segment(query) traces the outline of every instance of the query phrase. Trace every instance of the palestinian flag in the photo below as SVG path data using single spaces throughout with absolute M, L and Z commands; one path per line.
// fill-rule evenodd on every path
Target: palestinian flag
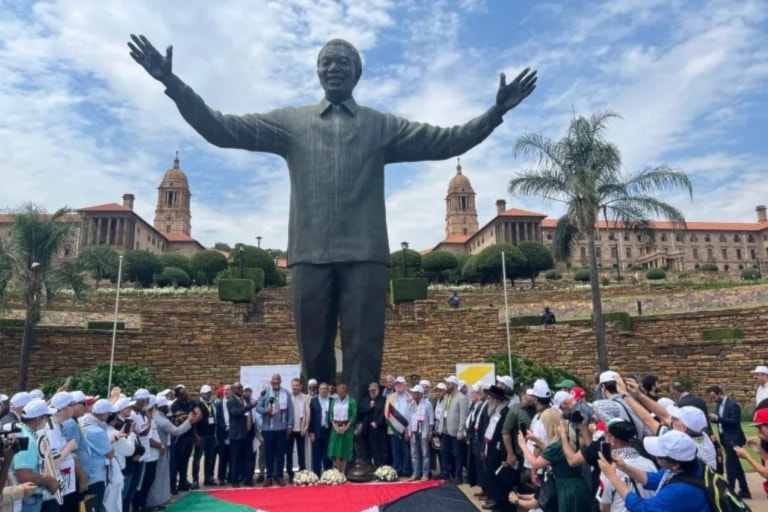
M 396 408 L 392 403 L 388 403 L 385 413 L 386 422 L 399 436 L 403 435 L 408 425 L 408 421 Z
M 345 484 L 337 486 L 325 486 L 272 488 L 241 488 L 189 493 L 167 508 L 165 512 L 294 512 L 298 510 L 305 512 L 417 512 L 476 512 L 477 509 L 461 490 L 453 484 L 432 480 L 427 482 L 405 483 L 396 483 Z

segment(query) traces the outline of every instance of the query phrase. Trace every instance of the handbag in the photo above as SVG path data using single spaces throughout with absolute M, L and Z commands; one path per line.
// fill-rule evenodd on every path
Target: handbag
M 540 508 L 546 512 L 558 512 L 558 500 L 556 490 L 556 484 L 554 475 L 550 467 L 544 471 L 539 489 L 537 499 Z

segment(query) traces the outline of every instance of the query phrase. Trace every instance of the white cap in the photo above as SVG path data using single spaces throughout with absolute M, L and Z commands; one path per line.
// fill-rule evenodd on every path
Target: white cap
M 56 413 L 56 409 L 48 406 L 44 400 L 40 399 L 33 399 L 24 406 L 22 415 L 24 418 L 31 419 L 40 417 L 46 415 L 52 415 Z
M 441 390 L 447 390 L 447 386 L 443 383 L 441 382 L 436 385 L 436 389 Z
M 478 393 L 482 391 L 483 387 L 483 383 L 482 382 L 478 382 L 473 385 L 472 386 L 471 388 L 473 392 Z
M 141 388 L 141 389 L 136 390 L 133 396 L 133 399 L 138 400 L 148 400 L 151 396 L 150 392 L 146 389 Z
M 422 386 L 418 385 L 417 385 L 410 389 L 411 394 L 412 393 L 424 393 L 424 390 Z
M 151 409 L 151 408 L 156 406 L 157 402 L 157 397 L 155 396 L 150 396 L 148 404 L 148 408 Z
M 451 383 L 457 386 L 459 385 L 459 381 L 457 377 L 454 375 L 452 375 L 445 378 L 444 379 L 445 382 L 447 383 Z
M 203 394 L 212 392 L 212 390 L 211 386 L 206 384 L 207 385 L 203 385 L 200 389 L 200 394 Z
M 407 382 L 403 376 L 399 376 L 395 379 L 395 383 L 398 383 L 403 384 Z
M 671 406 L 675 406 L 675 402 L 671 399 L 666 397 L 662 397 L 658 399 L 658 404 L 665 409 L 667 409 Z
M 616 381 L 621 376 L 617 372 L 613 371 L 605 371 L 600 374 L 599 379 L 599 384 L 608 383 L 606 382 Z
M 465 387 L 466 386 L 466 382 L 463 380 L 459 380 L 458 383 L 458 387 L 461 388 Z
M 691 437 L 684 433 L 676 430 L 672 430 L 659 437 L 648 436 L 643 439 L 643 445 L 649 454 L 658 457 L 667 457 L 682 462 L 692 461 L 696 459 L 697 450 L 696 445 Z
M 703 432 L 707 427 L 708 424 L 707 419 L 703 412 L 697 408 L 692 406 L 685 406 L 680 408 L 675 406 L 671 406 L 667 408 L 667 412 L 674 418 L 678 419 L 689 429 L 694 432 L 699 433 Z
M 172 392 L 172 390 L 167 388 L 163 390 L 159 392 L 158 392 L 156 396 L 164 396 Z
M 0 403 L 7 401 L 9 399 L 8 395 L 1 393 L 0 394 Z
M 157 397 L 156 398 L 156 406 L 159 407 L 164 407 L 169 405 L 169 402 L 167 398 L 163 396 L 159 396 Z
M 318 385 L 318 381 L 316 379 L 312 378 L 313 379 L 309 379 L 308 384 L 308 386 L 313 385 Z
M 57 392 L 51 399 L 51 406 L 57 410 L 61 410 L 65 408 L 74 402 L 73 398 L 71 394 L 67 392 Z
M 419 384 L 420 386 L 425 387 L 431 387 L 431 383 L 429 380 L 423 379 L 419 382 Z
M 176 389 L 182 388 L 180 389 L 186 389 L 186 386 L 183 384 L 178 384 L 174 387 L 174 391 Z
M 86 395 L 81 391 L 77 390 L 70 393 L 74 402 L 77 403 L 85 402 L 87 399 Z
M 115 402 L 114 407 L 116 412 L 119 412 L 131 406 L 131 399 L 127 398 L 121 398 Z
M 757 365 L 755 369 L 750 371 L 750 373 L 755 374 L 757 373 L 768 374 L 768 366 L 764 365 Z
M 100 414 L 116 412 L 114 407 L 109 400 L 105 399 L 98 399 L 93 405 L 91 410 L 93 414 Z
M 554 408 L 561 408 L 562 405 L 572 397 L 571 393 L 567 391 L 558 391 L 554 396 L 552 401 Z
M 32 399 L 29 393 L 23 391 L 15 394 L 11 397 L 10 402 L 10 406 L 13 408 L 22 408 L 26 406 Z
M 30 396 L 34 399 L 42 399 L 44 398 L 44 394 L 42 390 L 38 389 L 34 389 L 29 392 Z
M 545 380 L 541 379 L 537 379 L 534 383 L 533 387 L 527 390 L 527 395 L 530 395 L 541 398 L 551 398 L 552 394 L 548 384 Z
M 502 382 L 506 387 L 510 389 L 514 388 L 514 379 L 510 376 L 503 376 L 502 378 Z

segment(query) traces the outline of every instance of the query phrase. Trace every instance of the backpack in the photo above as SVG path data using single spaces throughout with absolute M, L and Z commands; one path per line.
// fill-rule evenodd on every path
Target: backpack
M 711 505 L 714 511 L 719 512 L 751 512 L 751 508 L 740 498 L 736 494 L 730 487 L 726 479 L 721 475 L 712 470 L 709 466 L 703 464 L 703 475 L 699 476 L 691 474 L 683 474 L 673 477 L 669 482 L 681 482 L 696 486 L 704 490 Z

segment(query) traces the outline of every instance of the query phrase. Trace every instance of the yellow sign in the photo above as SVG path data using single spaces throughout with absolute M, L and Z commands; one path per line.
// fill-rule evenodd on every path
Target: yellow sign
M 473 364 L 456 364 L 456 374 L 458 379 L 464 381 L 469 387 L 479 382 L 488 385 L 494 385 L 496 380 L 495 369 L 495 365 L 491 363 L 483 363 Z

